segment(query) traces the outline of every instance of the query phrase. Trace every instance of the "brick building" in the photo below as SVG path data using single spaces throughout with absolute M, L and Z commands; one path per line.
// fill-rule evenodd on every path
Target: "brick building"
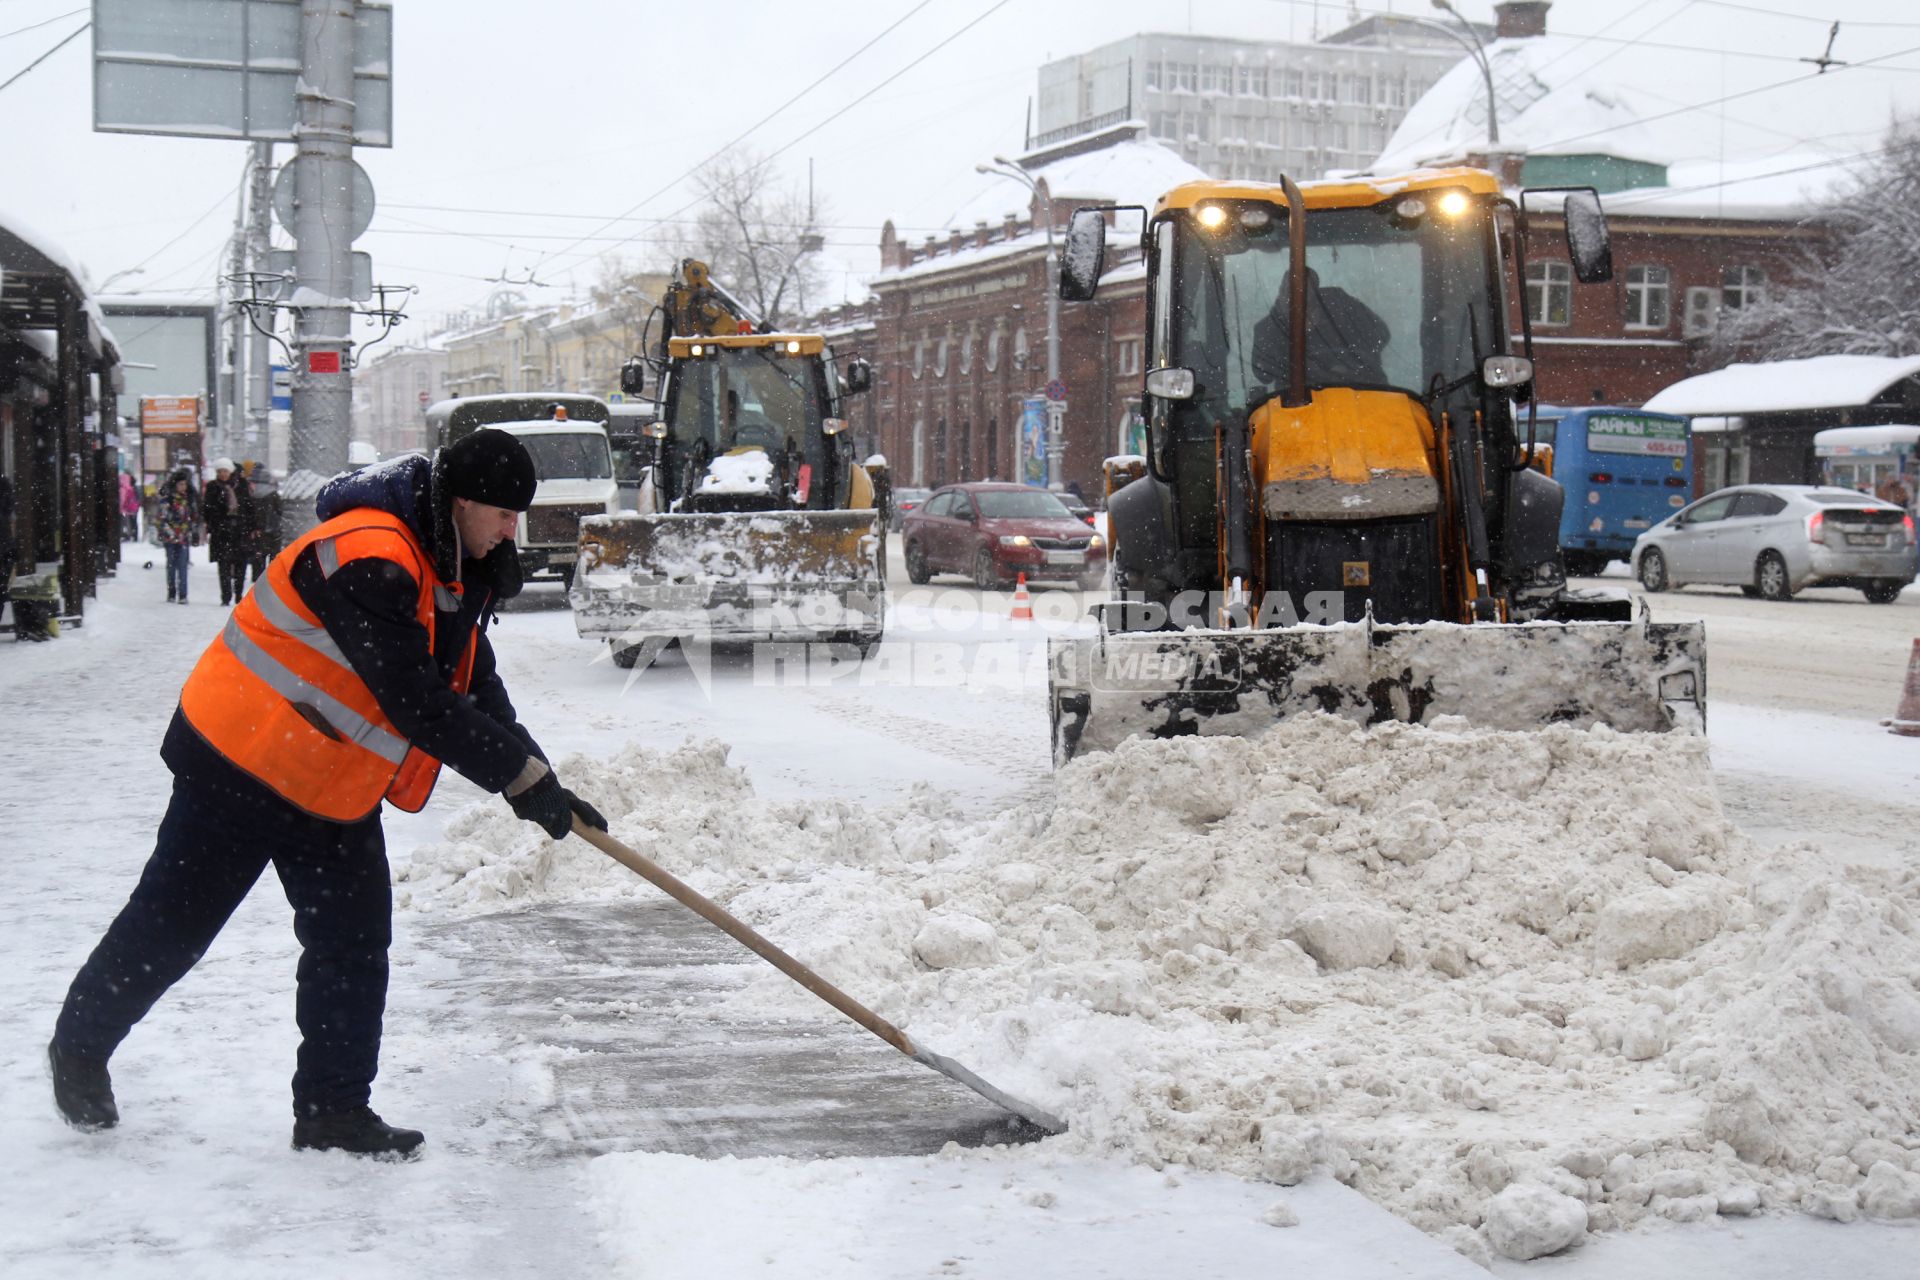
M 980 190 L 950 219 L 946 235 L 907 243 L 888 222 L 881 235 L 881 271 L 869 282 L 874 297 L 865 307 L 830 312 L 819 320 L 841 354 L 862 353 L 875 365 L 875 388 L 864 405 L 855 403 L 853 428 L 862 449 L 887 455 L 897 484 L 931 486 L 965 480 L 1035 478 L 1021 465 L 1028 400 L 1040 395 L 1045 381 L 1047 329 L 1046 232 L 1049 211 L 1058 237 L 1075 207 L 1091 203 L 1151 204 L 1160 192 L 1206 175 L 1145 135 L 1143 123 L 1130 121 L 1025 153 L 1016 160 L 1037 186 L 1033 193 L 1013 179 L 982 177 Z M 1137 451 L 1144 334 L 1144 270 L 1125 233 L 1138 225 L 1130 219 L 1110 242 L 1107 276 L 1097 301 L 1060 307 L 1060 367 L 1068 398 L 1062 483 L 1076 483 L 1088 494 L 1096 493 L 1101 460 L 1114 453 Z

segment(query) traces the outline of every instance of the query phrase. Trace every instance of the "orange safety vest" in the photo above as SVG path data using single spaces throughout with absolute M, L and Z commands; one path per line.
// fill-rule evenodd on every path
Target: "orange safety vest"
M 306 547 L 315 546 L 322 573 L 328 577 L 353 560 L 368 556 L 394 562 L 411 572 L 419 588 L 415 615 L 433 645 L 436 608 L 457 609 L 462 586 L 442 584 L 424 547 L 406 523 L 388 512 L 366 508 L 351 510 L 318 526 L 285 549 L 235 609 L 222 633 L 202 655 L 181 691 L 181 709 L 196 731 L 226 759 L 307 813 L 339 822 L 357 821 L 375 810 L 383 797 L 408 813 L 422 809 L 437 779 L 441 761 L 415 747 L 397 730 L 293 584 L 291 569 Z M 470 683 L 476 645 L 470 635 L 450 687 L 464 695 Z

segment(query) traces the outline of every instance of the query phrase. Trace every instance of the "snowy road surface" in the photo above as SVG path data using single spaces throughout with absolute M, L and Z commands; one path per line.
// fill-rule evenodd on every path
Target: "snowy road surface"
M 80 629 L 51 645 L 0 647 L 0 697 L 9 749 L 0 771 L 5 967 L 0 970 L 0 1141 L 12 1175 L 0 1184 L 0 1253 L 7 1276 L 392 1275 L 775 1275 L 1172 1276 L 1290 1274 L 1473 1276 L 1479 1268 L 1324 1176 L 1289 1189 L 1215 1174 L 1052 1153 L 1048 1144 L 962 1150 L 996 1134 L 975 1100 L 853 1033 L 769 1022 L 749 1037 L 716 1034 L 690 1007 L 725 994 L 746 970 L 697 930 L 646 900 L 475 913 L 397 912 L 393 983 L 376 1107 L 430 1134 L 426 1160 L 397 1168 L 288 1151 L 294 945 L 278 890 L 261 885 L 197 969 L 160 1004 L 113 1060 L 124 1124 L 101 1136 L 62 1127 L 48 1099 L 43 1045 L 66 983 L 144 863 L 168 788 L 156 743 L 186 671 L 223 619 L 209 567 L 195 565 L 192 607 L 169 606 L 135 546 Z M 606 759 L 630 743 L 671 748 L 689 736 L 725 740 L 761 795 L 893 803 L 927 785 L 979 816 L 1050 793 L 1043 671 L 1032 655 L 1038 631 L 1006 622 L 1008 595 L 939 583 L 896 600 L 889 640 L 863 670 L 770 671 L 742 655 L 667 659 L 631 679 L 575 637 L 559 593 L 537 587 L 503 619 L 496 642 L 514 701 L 552 754 Z M 1920 864 L 1919 743 L 1889 738 L 1871 722 L 1893 710 L 1920 599 L 1871 608 L 1849 593 L 1779 605 L 1691 590 L 1652 599 L 1656 618 L 1708 617 L 1716 777 L 1730 817 L 1764 841 L 1839 838 L 1852 857 L 1909 871 Z M 1570 1277 L 1848 1274 L 1858 1280 L 1910 1274 L 1911 1232 L 1786 1215 L 1599 1237 L 1567 1256 L 1499 1271 Z M 388 816 L 389 849 L 398 873 L 481 793 L 450 775 L 426 813 Z M 1040 595 L 1039 612 L 1069 625 L 1081 602 Z

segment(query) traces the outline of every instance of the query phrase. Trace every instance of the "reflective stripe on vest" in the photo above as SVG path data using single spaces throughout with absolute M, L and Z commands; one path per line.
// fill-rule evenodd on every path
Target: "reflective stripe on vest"
M 181 693 L 181 710 L 200 735 L 222 755 L 303 810 L 336 821 L 354 821 L 374 811 L 383 797 L 409 811 L 423 806 L 438 776 L 439 760 L 412 746 L 389 720 L 336 643 L 293 586 L 291 569 L 308 545 L 313 547 L 325 577 L 360 558 L 386 559 L 409 573 L 417 588 L 414 615 L 433 647 L 436 630 L 435 606 L 458 609 L 462 588 L 441 583 L 420 541 L 398 516 L 361 508 L 320 525 L 273 559 L 266 575 L 239 603 L 219 638 L 203 654 Z M 450 686 L 464 694 L 470 682 L 476 644 L 470 633 Z

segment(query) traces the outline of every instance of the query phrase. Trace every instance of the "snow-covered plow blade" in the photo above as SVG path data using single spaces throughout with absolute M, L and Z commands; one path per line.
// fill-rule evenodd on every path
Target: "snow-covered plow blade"
M 579 635 L 607 638 L 618 659 L 650 642 L 678 639 L 733 641 L 837 641 L 867 647 L 878 641 L 884 625 L 884 595 L 873 510 L 696 514 L 608 515 L 581 521 L 579 559 L 570 598 Z
M 1458 716 L 1487 729 L 1530 729 L 1557 722 L 1585 726 L 1602 723 L 1623 731 L 1704 730 L 1705 648 L 1702 624 L 1639 622 L 1377 625 L 1361 623 L 1262 630 L 1110 632 L 1095 638 L 1052 639 L 1049 657 L 1053 748 L 1056 765 L 1134 736 L 1253 735 L 1278 719 L 1318 710 L 1366 724 L 1392 720 L 1423 723 L 1440 716 Z

